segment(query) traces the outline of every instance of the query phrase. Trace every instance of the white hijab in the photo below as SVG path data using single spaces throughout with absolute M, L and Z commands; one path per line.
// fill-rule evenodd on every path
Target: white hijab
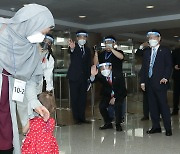
M 43 73 L 40 62 L 40 56 L 38 50 L 38 46 L 37 44 L 33 44 L 28 41 L 27 37 L 31 35 L 35 32 L 40 32 L 45 29 L 55 25 L 54 23 L 54 19 L 51 13 L 47 7 L 36 4 L 29 4 L 20 9 L 11 19 L 0 18 L 0 66 L 10 73 L 16 77 L 21 79 L 28 80 L 34 76 L 41 76 Z M 4 29 L 2 28 L 5 24 L 6 25 Z

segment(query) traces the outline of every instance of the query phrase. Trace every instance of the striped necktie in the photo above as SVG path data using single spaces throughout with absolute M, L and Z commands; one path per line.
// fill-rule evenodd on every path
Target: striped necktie
M 155 60 L 157 52 L 155 48 L 152 48 L 152 54 L 150 63 L 149 68 L 149 75 L 148 73 L 149 78 L 151 78 L 153 73 L 153 67 Z

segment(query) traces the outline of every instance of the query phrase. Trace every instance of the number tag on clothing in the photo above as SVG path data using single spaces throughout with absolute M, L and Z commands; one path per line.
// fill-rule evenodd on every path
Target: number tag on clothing
M 13 92 L 12 96 L 12 100 L 16 101 L 23 102 L 25 90 L 26 82 L 21 80 L 15 79 L 14 84 Z

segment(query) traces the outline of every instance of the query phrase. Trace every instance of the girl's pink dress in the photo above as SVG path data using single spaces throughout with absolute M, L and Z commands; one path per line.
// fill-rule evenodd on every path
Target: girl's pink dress
M 55 124 L 55 120 L 52 118 L 51 118 L 46 122 L 40 117 L 36 117 L 30 120 L 30 127 L 29 131 L 26 136 L 25 140 L 22 146 L 22 154 L 59 154 L 59 151 L 57 142 L 54 136 L 53 137 L 53 132 Z

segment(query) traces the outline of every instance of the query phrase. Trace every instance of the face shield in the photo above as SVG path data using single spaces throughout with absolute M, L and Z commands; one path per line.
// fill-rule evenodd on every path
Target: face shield
M 157 32 L 148 32 L 147 35 L 148 41 L 150 45 L 150 47 L 154 47 L 158 45 L 160 41 L 160 34 Z
M 102 63 L 98 65 L 98 68 L 103 76 L 107 77 L 111 74 L 112 68 L 112 64 L 110 63 Z
M 86 44 L 87 39 L 88 35 L 87 33 L 81 32 L 76 34 L 78 42 L 79 45 L 84 46 L 82 45 Z
M 46 36 L 44 40 L 41 44 L 42 50 L 46 50 L 50 47 L 51 49 L 51 46 L 54 40 L 52 37 L 48 36 Z

